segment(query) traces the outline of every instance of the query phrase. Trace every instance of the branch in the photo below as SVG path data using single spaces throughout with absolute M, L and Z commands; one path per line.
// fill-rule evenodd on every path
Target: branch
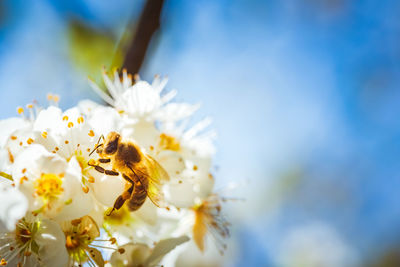
M 129 73 L 136 74 L 138 73 L 142 65 L 149 45 L 152 37 L 157 30 L 160 26 L 160 17 L 164 0 L 147 0 L 139 20 L 136 32 L 130 45 L 124 61 L 123 68 L 126 68 Z

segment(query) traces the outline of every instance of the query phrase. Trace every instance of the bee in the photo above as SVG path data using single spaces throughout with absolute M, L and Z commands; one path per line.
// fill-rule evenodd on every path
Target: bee
M 90 154 L 90 155 L 95 151 L 99 154 L 98 165 L 95 160 L 90 160 L 88 164 L 93 167 L 99 172 L 108 175 L 117 176 L 121 174 L 123 178 L 128 182 L 124 192 L 117 198 L 109 215 L 115 210 L 118 210 L 126 203 L 130 211 L 136 211 L 144 204 L 147 195 L 156 206 L 161 207 L 165 207 L 164 196 L 162 190 L 162 185 L 169 180 L 169 175 L 157 161 L 149 155 L 141 151 L 140 147 L 132 141 L 127 139 L 123 139 L 119 133 L 115 132 L 110 132 L 107 137 L 101 136 L 103 143 L 99 143 L 100 139 L 97 145 Z M 113 170 L 107 170 L 99 165 L 103 163 L 110 163 Z

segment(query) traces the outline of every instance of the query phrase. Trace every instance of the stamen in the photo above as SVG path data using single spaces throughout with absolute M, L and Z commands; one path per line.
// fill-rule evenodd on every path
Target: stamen
M 34 115 L 33 108 L 34 107 L 33 104 L 27 104 L 26 108 L 27 107 L 29 111 L 29 116 L 31 121 L 33 121 L 35 117 Z
M 20 178 L 20 184 L 23 184 L 24 181 L 28 181 L 28 178 L 25 176 L 24 176 Z
M 84 118 L 82 116 L 77 119 L 78 124 L 80 124 L 84 122 Z
M 68 121 L 69 120 L 68 116 L 65 115 L 62 119 L 64 121 Z
M 8 174 L 4 172 L 1 172 L 0 170 L 0 176 L 5 178 L 11 181 L 13 181 L 12 175 Z
M 29 145 L 31 145 L 34 141 L 32 138 L 28 138 L 27 143 Z
M 20 114 L 24 113 L 24 109 L 22 107 L 18 107 L 17 109 L 17 113 Z
M 14 158 L 13 154 L 12 154 L 10 149 L 9 148 L 7 149 L 8 153 L 9 161 L 12 163 L 14 163 Z
M 93 131 L 94 130 L 90 130 L 88 134 L 90 137 L 94 137 L 95 135 Z M 89 149 L 89 151 L 90 151 L 90 150 Z
M 41 134 L 44 139 L 46 139 L 48 134 L 45 130 L 44 132 L 41 133 L 43 134 Z
M 88 193 L 89 191 L 89 187 L 87 186 L 83 186 L 82 189 L 84 193 Z
M 59 95 L 53 95 L 53 99 L 55 103 L 58 103 L 60 99 Z
M 68 128 L 71 128 L 75 125 L 71 122 L 68 123 Z

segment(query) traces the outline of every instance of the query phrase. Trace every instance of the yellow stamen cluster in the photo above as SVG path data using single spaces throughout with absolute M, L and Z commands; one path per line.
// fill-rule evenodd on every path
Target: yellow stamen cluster
M 175 138 L 166 134 L 162 133 L 160 136 L 159 147 L 164 150 L 180 151 L 180 145 L 179 141 Z
M 56 198 L 61 194 L 64 190 L 62 186 L 63 181 L 61 176 L 56 174 L 48 173 L 43 173 L 39 179 L 35 180 L 34 185 L 35 190 L 35 194 L 43 198 L 48 200 Z

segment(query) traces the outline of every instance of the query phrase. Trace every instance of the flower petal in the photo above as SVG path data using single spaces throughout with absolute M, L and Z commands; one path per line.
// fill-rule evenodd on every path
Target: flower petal
M 28 208 L 28 202 L 24 194 L 9 184 L 5 182 L 1 182 L 0 185 L 0 231 L 6 230 L 11 231 L 15 229 L 15 226 L 18 220 L 22 218 L 25 214 Z
M 155 265 L 162 260 L 163 257 L 178 246 L 190 240 L 190 238 L 186 236 L 180 236 L 182 237 L 175 238 L 171 238 L 162 240 L 159 242 L 157 244 L 152 251 L 151 255 L 150 255 L 143 265 L 147 266 L 153 266 Z
M 110 261 L 111 265 L 116 267 L 129 266 L 144 266 L 143 264 L 149 256 L 151 254 L 151 250 L 150 249 L 147 245 L 143 244 L 137 244 L 129 243 L 119 247 L 125 250 L 126 251 L 122 254 L 117 251 L 113 253 L 110 259 Z
M 68 260 L 69 256 L 65 246 L 65 236 L 60 227 L 56 222 L 49 220 L 43 220 L 40 225 L 39 231 L 35 236 L 35 240 L 39 247 L 39 252 L 38 252 L 41 262 L 42 266 L 65 266 L 68 264 Z

